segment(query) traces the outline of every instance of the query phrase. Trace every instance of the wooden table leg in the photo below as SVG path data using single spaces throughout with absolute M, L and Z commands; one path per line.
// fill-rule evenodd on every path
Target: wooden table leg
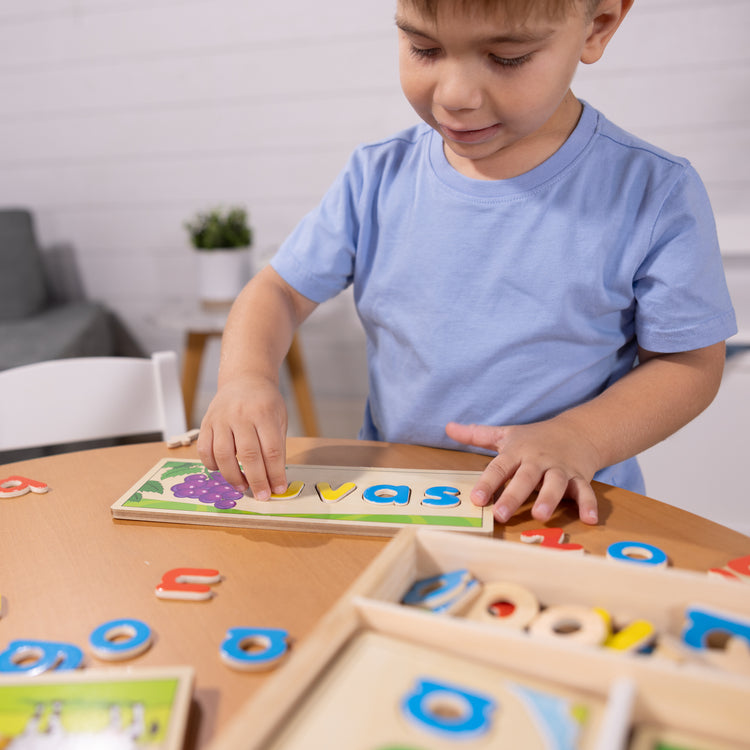
M 302 353 L 296 333 L 286 357 L 286 362 L 294 391 L 297 407 L 304 432 L 307 437 L 319 437 L 319 431 L 315 411 L 307 378 Z
M 182 380 L 182 386 L 185 408 L 187 425 L 190 430 L 195 398 L 203 355 L 207 339 L 214 334 L 188 331 L 184 356 Z

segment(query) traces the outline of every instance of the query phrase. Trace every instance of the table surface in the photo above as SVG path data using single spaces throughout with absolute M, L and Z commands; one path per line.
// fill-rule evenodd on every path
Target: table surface
M 170 329 L 181 331 L 189 331 L 217 335 L 221 334 L 225 326 L 231 305 L 227 304 L 217 304 L 209 306 L 205 306 L 198 302 L 168 304 L 158 310 L 152 318 L 157 325 Z
M 48 483 L 50 492 L 0 499 L 0 651 L 13 639 L 64 641 L 78 645 L 86 655 L 85 667 L 110 666 L 90 655 L 88 635 L 103 622 L 121 618 L 138 618 L 151 625 L 155 642 L 144 655 L 119 664 L 136 667 L 192 664 L 197 674 L 185 748 L 203 748 L 264 682 L 266 675 L 232 671 L 219 660 L 219 648 L 229 627 L 277 627 L 289 631 L 293 643 L 303 638 L 385 545 L 386 538 L 183 525 L 111 519 L 110 505 L 162 458 L 197 458 L 195 445 L 171 450 L 159 442 L 63 454 L 0 466 L 0 481 L 15 474 Z M 604 554 L 610 543 L 627 540 L 644 542 L 664 549 L 675 567 L 704 571 L 750 553 L 750 538 L 669 505 L 622 490 L 597 484 L 601 524 L 592 528 L 578 521 L 574 504 L 564 504 L 547 525 L 564 528 L 571 541 L 581 543 L 589 554 Z M 287 463 L 430 469 L 481 470 L 488 459 L 482 456 L 412 446 L 314 438 L 289 438 Z M 212 599 L 200 602 L 158 600 L 153 591 L 164 573 L 176 567 L 216 568 L 223 575 Z M 539 527 L 526 506 L 508 525 L 495 529 L 495 537 L 517 542 L 521 532 Z

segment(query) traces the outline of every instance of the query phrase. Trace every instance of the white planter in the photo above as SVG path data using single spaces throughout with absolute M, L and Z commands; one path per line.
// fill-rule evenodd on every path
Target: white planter
M 202 251 L 194 251 L 197 258 L 196 264 L 198 293 L 199 300 L 205 305 L 224 305 L 232 302 L 250 279 L 252 274 L 250 254 L 250 248 L 244 249 L 234 249 Z

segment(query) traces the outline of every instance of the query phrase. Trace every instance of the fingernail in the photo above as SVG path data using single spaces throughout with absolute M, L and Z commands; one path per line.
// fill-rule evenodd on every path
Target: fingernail
M 287 485 L 281 484 L 280 485 L 276 485 L 273 489 L 274 494 L 283 494 L 287 489 Z
M 256 500 L 261 501 L 265 501 L 269 499 L 270 495 L 270 493 L 266 490 L 264 490 L 254 494 Z
M 587 519 L 595 523 L 598 522 L 598 515 L 597 511 L 592 509 L 588 511 L 586 515 Z
M 474 490 L 471 494 L 471 498 L 474 503 L 478 505 L 485 505 L 489 499 L 485 491 L 479 490 Z
M 509 510 L 502 506 L 500 507 L 496 507 L 494 514 L 495 518 L 499 521 L 503 523 L 507 522 L 510 516 Z
M 236 485 L 232 487 L 237 491 L 243 493 L 247 490 L 247 486 L 245 485 Z

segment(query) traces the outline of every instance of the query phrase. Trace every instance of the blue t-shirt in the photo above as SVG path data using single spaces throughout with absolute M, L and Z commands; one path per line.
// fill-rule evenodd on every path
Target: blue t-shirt
M 447 421 L 511 426 L 546 419 L 595 397 L 633 367 L 638 346 L 657 352 L 687 351 L 720 342 L 737 331 L 725 280 L 710 203 L 699 177 L 686 160 L 676 158 L 624 132 L 586 104 L 577 127 L 560 149 L 539 166 L 511 180 L 485 181 L 464 177 L 446 161 L 440 136 L 425 123 L 356 151 L 318 207 L 304 218 L 271 261 L 274 268 L 295 290 L 320 303 L 353 283 L 355 301 L 367 338 L 369 393 L 361 438 L 466 449 L 444 435 Z M 633 459 L 598 472 L 596 479 L 639 492 L 645 491 L 637 462 Z

